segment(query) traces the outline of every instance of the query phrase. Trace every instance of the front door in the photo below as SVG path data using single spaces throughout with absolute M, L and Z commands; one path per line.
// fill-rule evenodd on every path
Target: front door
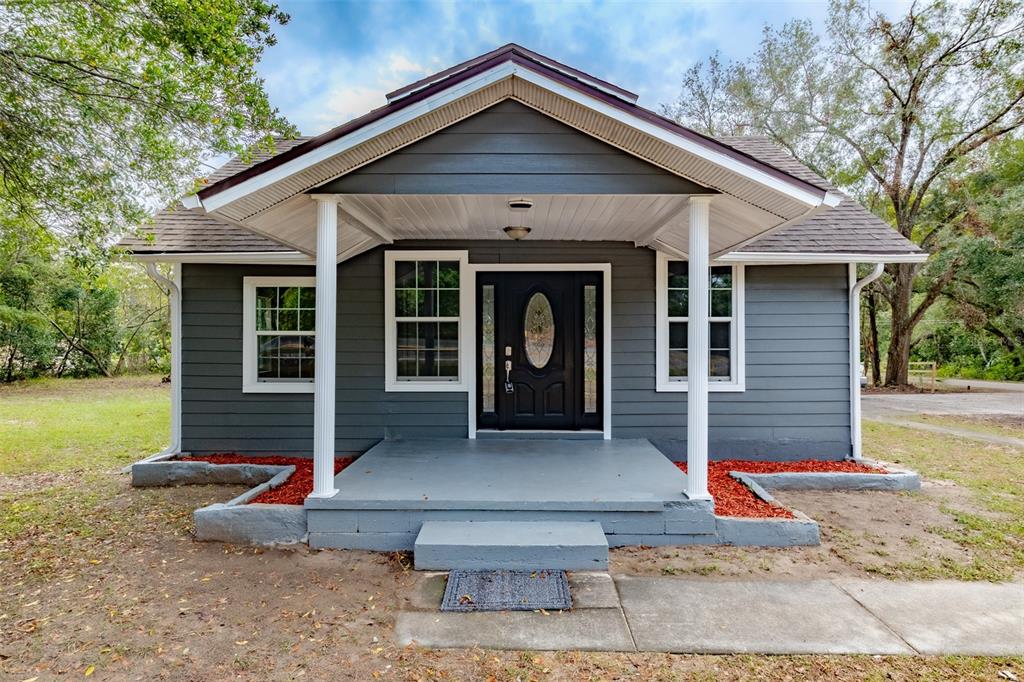
M 601 296 L 601 273 L 575 272 L 487 272 L 478 274 L 477 290 L 478 394 L 478 424 L 480 428 L 564 430 L 601 429 Z

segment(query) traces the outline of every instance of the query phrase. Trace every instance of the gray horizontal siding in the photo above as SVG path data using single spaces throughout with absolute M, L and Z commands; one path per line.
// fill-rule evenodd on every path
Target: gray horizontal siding
M 711 191 L 606 144 L 519 103 L 508 100 L 318 188 L 313 192 L 391 194 L 685 194 Z
M 244 276 L 291 275 L 314 275 L 313 268 L 268 266 L 186 265 L 183 272 L 183 449 L 194 452 L 226 451 L 265 454 L 310 454 L 312 450 L 312 394 L 241 393 L 242 284 Z M 337 453 L 361 453 L 383 438 L 398 438 L 412 435 L 432 437 L 466 437 L 466 393 L 395 394 L 383 391 L 383 250 L 377 250 L 345 263 L 338 273 L 337 366 L 335 443 Z
M 776 459 L 801 457 L 842 458 L 850 453 L 847 275 L 844 265 L 812 265 L 804 266 L 761 266 L 745 268 L 746 391 L 741 393 L 711 393 L 709 411 L 709 446 L 713 458 L 751 457 Z M 685 457 L 685 416 L 686 394 L 654 392 L 653 345 L 651 340 L 648 353 L 639 351 L 627 366 L 614 368 L 614 434 L 619 437 L 648 437 L 674 459 Z M 647 324 L 654 325 L 654 315 Z
M 711 394 L 709 445 L 714 457 L 842 457 L 849 453 L 848 350 L 846 271 L 843 266 L 763 266 L 746 268 L 746 392 Z M 312 395 L 241 393 L 241 283 L 244 275 L 312 275 L 311 267 L 186 265 L 183 275 L 183 435 L 185 450 L 308 454 L 312 447 Z M 669 455 L 680 459 L 685 452 L 685 394 L 655 392 L 655 253 L 623 243 L 542 242 L 538 241 L 434 242 L 402 242 L 389 248 L 468 249 L 472 263 L 608 262 L 612 263 L 612 425 L 615 438 L 649 437 Z M 340 452 L 361 452 L 382 438 L 466 436 L 466 393 L 386 393 L 383 389 L 383 247 L 341 264 L 339 273 L 336 448 Z

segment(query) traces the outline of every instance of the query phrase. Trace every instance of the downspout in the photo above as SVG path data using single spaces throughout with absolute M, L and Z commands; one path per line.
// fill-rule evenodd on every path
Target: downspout
M 877 263 L 871 273 L 857 281 L 857 263 L 849 263 L 849 280 L 850 284 L 849 305 L 850 404 L 851 426 L 851 457 L 855 460 L 862 460 L 861 408 L 860 395 L 860 313 L 859 296 L 864 287 L 879 278 L 884 270 L 885 263 Z
M 172 279 L 161 274 L 154 262 L 146 262 L 146 273 L 168 297 L 171 334 L 171 363 L 170 372 L 171 394 L 171 413 L 170 444 L 159 452 L 143 459 L 139 462 L 148 462 L 168 459 L 180 453 L 181 449 L 181 362 L 182 355 L 181 340 L 181 292 L 180 281 L 182 265 L 178 264 L 174 269 Z

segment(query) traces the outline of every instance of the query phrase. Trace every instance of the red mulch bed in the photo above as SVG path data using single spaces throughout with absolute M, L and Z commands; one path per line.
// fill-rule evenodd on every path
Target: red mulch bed
M 884 473 L 877 468 L 851 462 L 810 460 L 782 462 L 769 462 L 745 460 L 719 460 L 709 462 L 709 491 L 714 499 L 716 515 L 721 516 L 756 518 L 795 518 L 791 511 L 783 507 L 770 504 L 761 499 L 742 483 L 731 476 L 729 472 L 736 471 L 747 473 L 824 472 L 859 473 Z M 676 466 L 685 473 L 687 469 L 686 462 L 676 462 Z
M 278 465 L 294 465 L 297 469 L 282 486 L 266 491 L 250 501 L 250 503 L 258 503 L 302 505 L 306 496 L 313 491 L 313 459 L 305 458 L 274 456 L 259 457 L 230 454 L 215 454 L 190 457 L 186 459 L 208 462 L 212 464 L 255 464 Z M 335 475 L 353 462 L 355 458 L 335 458 Z

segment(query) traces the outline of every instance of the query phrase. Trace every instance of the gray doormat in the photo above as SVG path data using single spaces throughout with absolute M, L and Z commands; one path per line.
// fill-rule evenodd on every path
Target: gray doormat
M 466 612 L 479 611 L 500 611 L 569 610 L 572 605 L 566 573 L 561 570 L 504 570 L 482 571 L 454 570 L 450 572 L 440 611 Z

